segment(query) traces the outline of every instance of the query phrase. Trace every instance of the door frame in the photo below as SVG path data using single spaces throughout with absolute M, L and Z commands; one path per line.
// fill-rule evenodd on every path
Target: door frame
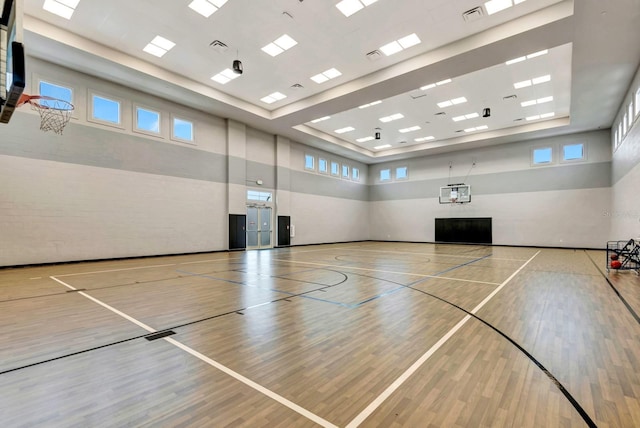
M 245 249 L 250 250 L 270 249 L 275 247 L 274 240 L 275 236 L 274 229 L 274 216 L 275 210 L 272 204 L 265 203 L 247 202 L 247 222 L 249 218 L 248 212 L 249 208 L 258 208 L 258 237 L 257 246 L 249 246 L 249 240 L 248 235 L 250 231 L 247 223 L 246 232 L 247 235 L 246 240 L 247 245 Z M 262 232 L 261 227 L 262 221 L 261 217 L 262 213 L 262 209 L 266 209 L 267 207 L 270 211 L 270 222 L 269 220 L 270 228 L 269 232 L 270 234 L 270 246 L 262 246 L 261 243 L 262 241 L 261 236 Z

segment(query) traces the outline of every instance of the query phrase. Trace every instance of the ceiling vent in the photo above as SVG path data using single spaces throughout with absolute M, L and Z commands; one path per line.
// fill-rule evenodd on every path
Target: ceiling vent
M 462 16 L 465 22 L 472 22 L 481 19 L 484 15 L 484 13 L 481 7 L 478 7 L 471 9 L 463 13 Z
M 422 92 L 420 92 L 418 93 L 410 94 L 410 97 L 415 100 L 416 99 L 420 98 L 425 97 L 428 95 Z
M 446 113 L 444 112 L 439 112 L 434 115 L 439 119 L 444 119 L 446 115 Z
M 223 53 L 227 51 L 228 50 L 228 46 L 224 43 L 218 40 L 214 40 L 214 41 L 210 43 L 209 47 L 219 53 Z
M 503 100 L 507 101 L 509 100 L 513 100 L 517 99 L 517 95 L 513 94 L 511 95 L 505 96 L 504 95 Z
M 366 54 L 367 59 L 368 59 L 371 61 L 375 61 L 379 60 L 382 56 L 381 52 L 377 50 L 375 50 Z
M 298 83 L 291 85 L 291 88 L 298 89 L 300 89 L 304 88 L 303 85 L 302 85 Z

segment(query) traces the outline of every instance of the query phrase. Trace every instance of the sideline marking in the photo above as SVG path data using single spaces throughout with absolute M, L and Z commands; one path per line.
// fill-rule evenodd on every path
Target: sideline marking
M 326 428 L 338 428 L 337 426 L 272 391 L 202 354 L 170 337 L 165 337 L 164 340 L 230 376 L 279 403 L 289 408 L 297 413 Z M 82 291 L 78 291 L 79 294 L 146 330 L 151 333 L 159 333 L 155 329 L 99 300 L 89 295 Z M 77 289 L 53 276 L 50 276 L 51 279 L 72 290 L 77 291 Z
M 345 427 L 347 428 L 356 428 L 363 422 L 412 375 L 470 319 L 471 315 L 467 315 L 459 322 L 415 362 L 397 379 L 388 387 L 359 414 Z M 474 315 L 479 310 L 504 287 L 528 264 L 541 252 L 539 250 L 517 270 L 470 312 Z

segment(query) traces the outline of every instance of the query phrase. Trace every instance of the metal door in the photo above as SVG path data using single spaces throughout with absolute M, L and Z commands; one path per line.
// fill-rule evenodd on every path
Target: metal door
M 272 209 L 271 207 L 263 207 L 249 206 L 247 209 L 247 249 L 253 249 L 272 248 Z

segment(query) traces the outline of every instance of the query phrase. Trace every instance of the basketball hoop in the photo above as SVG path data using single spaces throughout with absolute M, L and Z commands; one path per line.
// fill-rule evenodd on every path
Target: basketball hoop
M 40 129 L 45 132 L 50 130 L 59 135 L 61 135 L 65 126 L 67 125 L 72 115 L 74 107 L 70 102 L 46 96 L 36 95 L 29 95 L 23 94 L 20 99 L 18 105 L 30 104 L 31 108 L 39 113 L 41 120 Z
M 458 191 L 454 190 L 452 190 L 450 194 L 450 202 L 452 203 L 456 203 L 458 199 Z

